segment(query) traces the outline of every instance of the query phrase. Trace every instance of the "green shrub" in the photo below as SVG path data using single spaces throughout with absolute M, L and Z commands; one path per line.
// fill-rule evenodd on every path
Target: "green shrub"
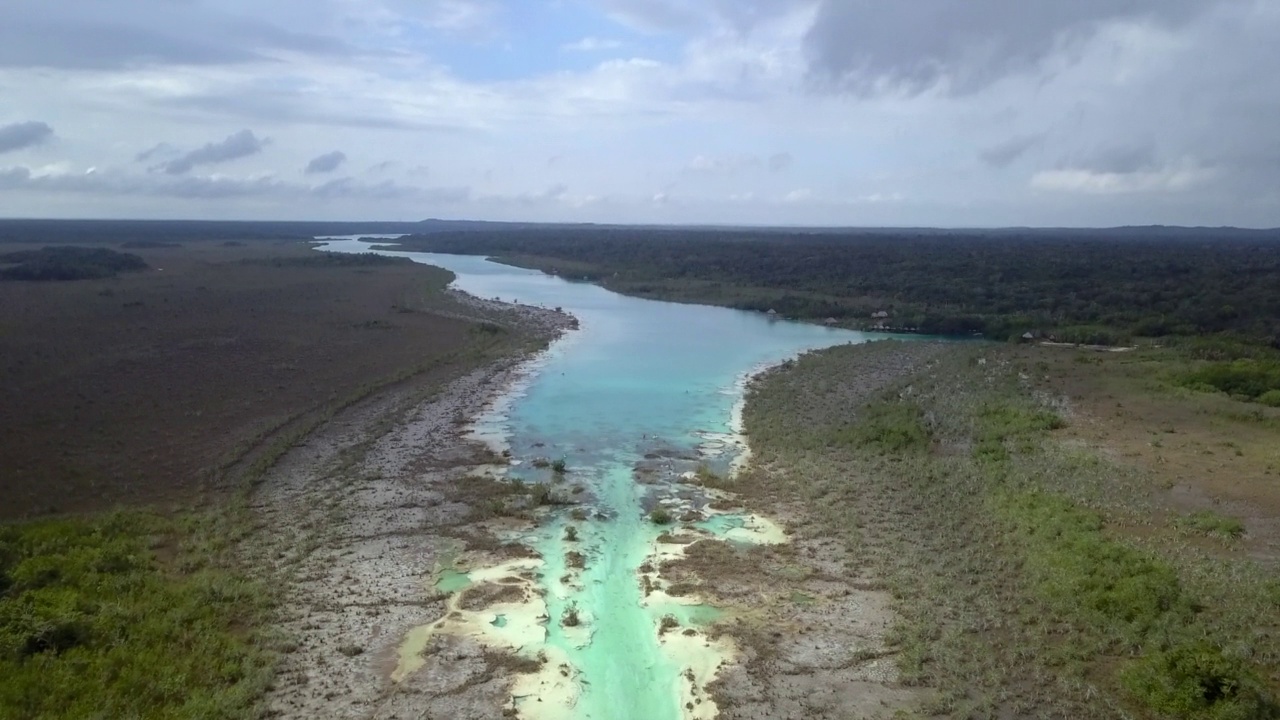
M 1207 535 L 1217 535 L 1230 538 L 1236 538 L 1242 536 L 1246 529 L 1242 521 L 1236 518 L 1225 516 L 1209 510 L 1202 510 L 1180 518 L 1178 524 L 1191 531 Z
M 987 461 L 1001 461 L 1010 457 L 1010 448 L 1025 453 L 1035 449 L 1035 443 L 1048 432 L 1065 427 L 1065 420 L 1050 411 L 1021 408 L 1005 403 L 988 403 L 978 411 L 973 455 L 977 459 Z
M 1242 359 L 1229 362 L 1216 362 L 1182 376 L 1179 380 L 1179 384 L 1192 389 L 1202 389 L 1206 387 L 1235 396 L 1261 401 L 1263 396 L 1276 397 L 1269 394 L 1273 391 L 1280 391 L 1280 362 L 1268 360 Z
M 43 718 L 161 717 L 240 718 L 250 716 L 269 678 L 270 659 L 247 630 L 267 605 L 262 589 L 225 572 L 208 569 L 184 574 L 161 566 L 151 548 L 158 537 L 170 537 L 175 530 L 166 520 L 144 515 L 119 515 L 93 521 L 56 521 L 0 527 L 0 681 L 0 717 Z
M 542 506 L 555 504 L 551 487 L 544 483 L 536 483 L 530 486 L 531 501 L 536 506 Z
M 1027 569 L 1040 593 L 1060 610 L 1085 622 L 1103 624 L 1131 643 L 1140 645 L 1149 631 L 1191 615 L 1191 604 L 1184 596 L 1175 570 L 1154 557 L 1104 536 L 1102 517 L 1095 512 L 1080 507 L 1066 498 L 1038 493 L 1026 493 L 1005 500 L 1004 509 L 1026 547 Z
M 659 525 L 667 525 L 672 523 L 674 519 L 670 512 L 662 507 L 656 507 L 651 512 L 649 517 L 652 523 Z
M 843 445 L 868 446 L 885 453 L 899 453 L 927 449 L 931 438 L 924 422 L 924 414 L 919 406 L 909 402 L 889 401 L 869 405 L 854 425 L 838 429 L 834 432 L 833 445 Z
M 1257 720 L 1276 717 L 1276 707 L 1269 702 L 1255 673 L 1244 661 L 1224 655 L 1221 650 L 1204 641 L 1196 641 L 1177 645 L 1168 651 L 1153 653 L 1129 665 L 1121 674 L 1121 682 L 1134 698 L 1150 709 L 1168 716 L 1190 720 Z
M 1258 397 L 1258 402 L 1271 407 L 1280 407 L 1280 389 L 1273 389 L 1275 390 L 1270 390 Z

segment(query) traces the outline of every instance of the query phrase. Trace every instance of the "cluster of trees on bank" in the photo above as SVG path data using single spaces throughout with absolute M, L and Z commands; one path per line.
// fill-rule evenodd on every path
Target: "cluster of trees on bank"
M 712 303 L 806 319 L 835 318 L 840 324 L 863 327 L 878 325 L 935 334 L 978 334 L 998 340 L 1030 331 L 1072 342 L 1116 343 L 1133 336 L 1154 337 L 1228 334 L 1250 343 L 1280 344 L 1280 234 L 1229 230 L 1125 229 L 1110 231 L 887 231 L 807 232 L 618 228 L 537 228 L 506 231 L 449 232 L 415 236 L 404 243 L 417 250 L 488 255 L 573 278 L 595 281 L 622 292 L 675 300 Z

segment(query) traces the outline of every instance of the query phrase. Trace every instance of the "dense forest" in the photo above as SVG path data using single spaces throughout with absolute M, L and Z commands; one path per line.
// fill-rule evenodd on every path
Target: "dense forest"
M 806 232 L 615 228 L 559 228 L 488 232 L 444 232 L 406 237 L 404 244 L 416 250 L 487 255 L 572 278 L 594 281 L 625 293 L 682 301 L 711 303 L 811 320 L 833 320 L 842 325 L 1004 339 L 1030 332 L 1072 342 L 1117 343 L 1133 337 L 1201 336 L 1219 334 L 1252 344 L 1280 346 L 1280 233 L 1236 230 L 1141 228 L 1111 230 L 889 231 Z
M 106 248 L 88 248 L 69 246 L 53 246 L 35 250 L 26 250 L 0 254 L 0 280 L 61 281 L 108 278 L 122 272 L 143 270 L 148 267 L 145 261 L 137 255 L 119 252 Z

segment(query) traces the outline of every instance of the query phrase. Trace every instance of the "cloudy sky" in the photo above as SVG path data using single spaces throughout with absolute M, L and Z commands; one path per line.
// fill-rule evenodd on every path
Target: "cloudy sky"
M 1280 3 L 1275 0 L 277 0 L 5 0 L 0 7 L 0 216 L 415 220 L 428 217 L 611 222 L 946 226 L 1170 224 L 1280 226 Z

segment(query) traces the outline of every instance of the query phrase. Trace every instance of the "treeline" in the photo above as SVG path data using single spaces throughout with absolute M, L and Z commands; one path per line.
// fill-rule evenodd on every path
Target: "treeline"
M 137 255 L 119 252 L 105 248 L 88 248 L 69 246 L 57 246 L 34 250 L 27 250 L 0 254 L 0 279 L 36 281 L 66 281 L 112 277 L 121 272 L 145 270 L 148 264 Z
M 1030 331 L 1070 342 L 1120 343 L 1133 336 L 1154 337 L 1226 334 L 1246 342 L 1280 346 L 1280 234 L 1243 231 L 1142 228 L 1110 231 L 893 231 L 803 232 L 617 228 L 560 228 L 486 232 L 447 232 L 406 238 L 405 244 L 416 250 L 487 255 L 573 278 L 599 282 L 620 292 L 683 301 L 706 302 L 806 319 L 833 318 L 842 325 L 865 327 L 878 325 L 933 334 L 984 336 L 1000 340 Z
M 272 267 L 307 268 L 321 268 L 394 266 L 398 265 L 413 266 L 413 261 L 407 258 L 386 256 L 373 253 L 350 253 L 316 252 L 310 255 L 290 257 L 255 258 L 243 260 L 241 264 L 252 265 L 267 265 Z

